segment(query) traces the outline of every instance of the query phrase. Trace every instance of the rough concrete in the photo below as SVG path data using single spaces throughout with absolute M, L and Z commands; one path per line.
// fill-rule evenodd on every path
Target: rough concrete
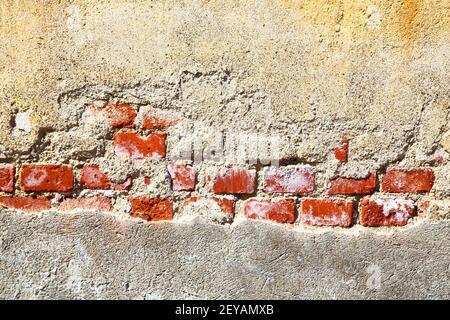
M 396 231 L 358 230 L 348 233 L 331 229 L 315 231 L 242 221 L 231 226 L 179 222 L 150 225 L 123 218 L 127 205 L 118 201 L 114 215 L 83 213 L 76 215 L 27 215 L 1 210 L 1 273 L 0 298 L 184 298 L 449 298 L 449 294 L 450 142 L 450 5 L 448 0 L 307 1 L 299 0 L 231 0 L 227 1 L 135 0 L 50 0 L 28 1 L 1 0 L 0 7 L 0 158 L 4 162 L 64 162 L 77 168 L 93 157 L 114 180 L 122 180 L 131 171 L 137 180 L 130 193 L 166 195 L 170 192 L 161 173 L 165 163 L 118 161 L 112 157 L 110 132 L 84 114 L 84 103 L 101 105 L 118 100 L 131 102 L 142 107 L 152 106 L 178 113 L 183 120 L 169 132 L 168 160 L 176 158 L 189 142 L 177 137 L 195 134 L 203 140 L 205 150 L 214 149 L 214 134 L 225 130 L 247 138 L 253 134 L 279 138 L 280 158 L 289 163 L 313 164 L 320 176 L 315 196 L 325 195 L 325 180 L 336 175 L 365 176 L 370 169 L 384 170 L 387 166 L 433 166 L 437 177 L 430 199 L 431 214 L 425 221 Z M 203 173 L 207 166 L 247 164 L 248 156 L 224 157 L 194 165 Z M 335 162 L 331 151 L 345 134 L 350 140 L 348 163 Z M 376 290 L 366 287 L 371 264 L 381 267 L 381 288 Z M 139 179 L 154 174 L 154 188 L 147 191 Z
M 181 298 L 204 299 L 300 299 L 373 299 L 377 298 L 402 299 L 450 299 L 449 285 L 450 263 L 448 256 L 450 248 L 450 223 L 429 224 L 425 223 L 410 228 L 392 231 L 367 229 L 350 232 L 329 229 L 319 233 L 267 223 L 242 220 L 229 227 L 199 221 L 188 223 L 137 223 L 133 221 L 121 221 L 112 216 L 98 213 L 27 215 L 2 211 L 0 217 L 1 247 L 0 256 L 0 272 L 2 279 L 0 294 L 1 298 L 28 299 L 67 299 L 71 298 L 122 299 L 177 299 Z M 378 271 L 380 278 L 378 287 L 375 278 Z

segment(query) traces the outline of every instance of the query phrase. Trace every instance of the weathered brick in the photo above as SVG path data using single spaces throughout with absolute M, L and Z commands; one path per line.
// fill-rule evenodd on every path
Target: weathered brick
M 295 201 L 292 199 L 283 199 L 279 200 L 273 199 L 259 199 L 253 198 L 245 201 L 244 208 L 244 212 L 245 216 L 251 219 L 265 220 L 269 220 L 280 223 L 293 223 L 295 220 Z
M 90 105 L 88 107 L 89 111 L 93 113 L 102 113 L 106 118 L 110 126 L 114 128 L 135 128 L 135 120 L 137 116 L 137 113 L 134 107 L 129 104 L 123 103 L 118 104 L 109 104 L 102 108 L 98 108 L 94 106 Z
M 71 167 L 66 165 L 40 164 L 27 164 L 22 166 L 20 176 L 20 187 L 23 191 L 30 192 L 68 192 L 73 191 L 74 185 L 74 176 Z
M 367 178 L 359 179 L 338 177 L 334 179 L 330 180 L 328 193 L 331 195 L 341 194 L 344 195 L 348 195 L 369 194 L 373 193 L 376 187 L 376 174 L 373 170 Z
M 176 124 L 178 121 L 178 116 L 172 111 L 162 110 L 146 106 L 148 107 L 142 107 L 140 111 L 141 127 L 146 130 L 152 130 L 159 129 L 157 130 L 165 129 L 171 126 Z
M 264 174 L 264 192 L 271 193 L 282 193 L 303 194 L 313 192 L 315 189 L 315 174 L 312 169 L 297 167 L 270 167 L 265 169 Z
M 431 204 L 431 200 L 429 199 L 421 199 L 417 201 L 416 206 L 417 207 L 416 212 L 418 218 L 426 218 L 429 212 L 429 211 Z
M 203 201 L 213 201 L 217 204 L 219 205 L 223 212 L 229 216 L 231 218 L 233 218 L 235 210 L 235 201 L 237 201 L 233 198 L 221 197 L 209 197 L 205 198 L 191 197 L 184 202 L 183 206 L 187 206 L 193 203 L 195 203 Z
M 85 164 L 81 172 L 80 185 L 85 188 L 93 190 L 130 190 L 132 183 L 132 178 L 128 177 L 124 182 L 112 183 L 109 178 L 106 174 L 102 172 L 97 164 Z
M 373 199 L 365 197 L 367 198 L 362 199 L 360 205 L 360 223 L 365 226 L 375 227 L 384 226 L 404 226 L 412 219 L 415 213 L 415 207 L 413 201 L 402 199 Z
M 81 174 L 80 183 L 82 187 L 93 190 L 107 190 L 111 188 L 111 184 L 110 180 L 107 175 L 100 170 L 98 165 L 94 164 L 87 164 L 83 166 Z
M 334 153 L 336 160 L 343 161 L 347 161 L 348 159 L 348 151 L 349 141 L 347 137 L 343 137 L 341 141 L 341 142 L 340 146 L 335 148 L 334 151 Z
M 118 156 L 126 156 L 134 159 L 155 158 L 165 158 L 166 152 L 166 134 L 162 132 L 152 132 L 147 138 L 141 137 L 138 133 L 132 132 L 126 132 L 122 131 L 115 134 L 114 138 L 115 154 Z
M 49 198 L 45 197 L 35 197 L 13 196 L 4 196 L 0 198 L 0 207 L 8 208 L 26 212 L 37 212 L 46 211 L 51 209 L 51 202 Z
M 89 210 L 93 210 L 101 212 L 108 212 L 112 211 L 112 202 L 111 198 L 106 197 L 102 196 L 95 196 L 93 197 L 67 198 L 63 200 L 60 204 L 58 208 L 61 211 L 72 211 L 78 209 Z
M 195 191 L 196 175 L 195 170 L 191 166 L 187 165 L 168 165 L 168 171 L 171 178 L 172 184 L 172 191 Z
M 173 220 L 173 204 L 172 200 L 168 199 L 153 198 L 139 197 L 130 197 L 129 200 L 131 205 L 132 211 L 131 216 L 149 221 Z
M 223 211 L 231 216 L 234 216 L 235 210 L 235 203 L 236 201 L 237 200 L 224 197 L 212 197 L 212 200 L 216 202 L 222 209 Z
M 131 176 L 128 176 L 125 181 L 116 183 L 112 183 L 112 187 L 110 187 L 114 190 L 120 191 L 121 190 L 130 190 L 130 189 L 132 186 L 132 181 L 133 181 Z
M 14 186 L 15 166 L 13 165 L 0 165 L 0 192 L 4 192 L 11 193 L 14 191 Z
M 152 179 L 149 177 L 144 177 L 144 183 L 147 189 L 147 190 L 151 190 L 152 188 Z
M 433 170 L 424 168 L 406 169 L 398 168 L 400 169 L 391 169 L 386 172 L 382 179 L 381 189 L 383 192 L 398 193 L 420 193 L 429 192 L 432 188 L 434 183 L 435 177 Z
M 213 184 L 212 191 L 217 194 L 223 194 L 227 193 L 232 194 L 251 194 L 255 192 L 256 188 L 256 170 L 249 170 L 241 168 L 231 168 L 227 169 L 223 172 L 220 170 L 216 175 L 214 179 Z
M 332 199 L 303 199 L 301 205 L 301 221 L 306 224 L 316 226 L 335 226 L 348 227 L 352 224 L 353 202 L 348 200 Z

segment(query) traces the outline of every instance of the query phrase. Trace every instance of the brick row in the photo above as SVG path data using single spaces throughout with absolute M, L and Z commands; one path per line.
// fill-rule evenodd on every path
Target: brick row
M 266 220 L 281 223 L 293 223 L 299 221 L 304 224 L 314 226 L 349 227 L 353 224 L 353 215 L 355 208 L 355 201 L 346 199 L 312 198 L 306 198 L 301 200 L 297 210 L 296 199 L 286 198 L 278 199 L 252 198 L 244 201 L 243 214 L 247 218 L 257 220 Z M 359 223 L 364 226 L 374 227 L 385 226 L 404 226 L 413 218 L 416 212 L 416 206 L 412 200 L 402 199 L 365 197 L 361 201 L 359 207 Z M 145 197 L 136 197 L 130 196 L 129 201 L 131 208 L 131 216 L 149 221 L 173 220 L 174 204 L 171 198 Z M 19 210 L 27 212 L 40 212 L 52 209 L 52 202 L 50 197 L 18 196 L 0 196 L 0 207 Z M 66 198 L 54 207 L 60 211 L 70 211 L 78 209 L 110 212 L 113 208 L 111 198 L 103 196 L 92 196 L 94 197 Z M 184 201 L 183 207 L 207 202 L 216 204 L 228 217 L 231 222 L 235 213 L 236 199 L 224 197 L 191 197 Z
M 244 201 L 243 215 L 249 219 L 267 220 L 283 223 L 293 223 L 297 220 L 306 225 L 348 227 L 357 222 L 365 226 L 403 226 L 413 219 L 416 209 L 414 202 L 403 197 L 393 198 L 392 194 L 418 194 L 428 192 L 432 189 L 435 177 L 432 169 L 426 168 L 405 169 L 401 168 L 390 169 L 381 177 L 381 193 L 361 199 L 359 203 L 353 198 L 317 198 L 312 196 L 316 190 L 316 174 L 312 167 L 294 166 L 266 167 L 262 172 L 262 184 L 260 194 L 257 187 L 258 171 L 244 168 L 231 168 L 217 170 L 216 174 L 207 178 L 209 182 L 208 191 L 219 196 L 202 196 L 189 198 L 184 205 L 208 201 L 215 204 L 230 216 L 234 213 L 235 200 L 230 200 L 229 196 L 251 195 L 255 197 Z M 63 164 L 23 164 L 19 169 L 18 188 L 25 193 L 62 193 L 68 196 L 75 191 L 75 174 L 70 166 Z M 173 219 L 174 209 L 172 200 L 155 197 L 130 197 L 132 216 L 150 221 L 169 220 Z M 97 164 L 85 164 L 80 171 L 79 188 L 93 190 L 117 190 L 130 191 L 133 182 L 131 174 L 123 181 L 113 182 Z M 334 196 L 374 195 L 377 188 L 377 176 L 375 171 L 371 171 L 366 178 L 355 178 L 337 177 L 330 180 L 327 187 L 329 195 Z M 192 192 L 196 190 L 197 180 L 197 173 L 192 166 L 185 164 L 167 164 L 167 170 L 172 192 Z M 0 206 L 25 211 L 43 211 L 51 209 L 51 198 L 43 196 L 10 196 L 0 197 Z M 56 208 L 62 211 L 81 209 L 93 209 L 99 211 L 112 211 L 111 198 L 67 198 Z M 14 193 L 16 174 L 16 166 L 11 164 L 2 164 L 0 168 L 0 193 Z M 308 196 L 300 201 L 297 209 L 296 202 L 299 196 Z M 145 177 L 146 185 L 151 183 L 151 177 Z M 141 151 L 129 151 L 131 155 Z M 288 197 L 280 199 L 276 196 Z

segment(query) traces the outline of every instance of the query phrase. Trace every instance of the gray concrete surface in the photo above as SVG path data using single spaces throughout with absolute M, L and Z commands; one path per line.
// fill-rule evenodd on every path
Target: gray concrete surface
M 252 299 L 364 299 L 368 298 L 409 299 L 450 299 L 450 236 L 450 222 L 426 223 L 393 231 L 365 229 L 354 231 L 327 230 L 321 231 L 301 230 L 273 224 L 241 220 L 230 226 L 221 226 L 198 221 L 194 223 L 141 223 L 131 220 L 121 220 L 111 215 L 95 213 L 31 215 L 1 211 L 0 216 L 0 272 L 2 280 L 0 286 L 0 298 L 26 299 L 30 298 L 49 299 L 161 299 L 165 298 Z

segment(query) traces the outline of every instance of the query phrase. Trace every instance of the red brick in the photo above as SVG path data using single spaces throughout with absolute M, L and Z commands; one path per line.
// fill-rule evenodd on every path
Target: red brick
M 141 127 L 146 130 L 150 130 L 159 129 L 157 130 L 165 129 L 171 126 L 176 124 L 178 121 L 178 116 L 174 112 L 166 110 L 162 110 L 150 107 L 143 107 L 140 111 L 141 123 Z
M 22 165 L 20 177 L 20 186 L 23 191 L 30 192 L 66 192 L 73 191 L 74 185 L 74 176 L 71 167 L 66 165 L 55 165 L 47 164 L 43 165 L 37 164 Z
M 264 174 L 264 192 L 271 193 L 282 193 L 303 194 L 313 192 L 315 189 L 315 174 L 310 168 L 290 167 L 270 167 L 265 169 Z
M 88 164 L 84 165 L 82 170 L 81 175 L 80 183 L 82 187 L 93 190 L 107 190 L 111 188 L 111 184 L 110 180 L 107 175 L 100 171 L 99 166 L 95 164 Z
M 134 108 L 129 104 L 110 104 L 105 107 L 104 110 L 106 113 L 110 123 L 113 128 L 135 128 L 135 121 L 137 114 Z
M 62 201 L 58 208 L 61 211 L 72 211 L 78 209 L 89 210 L 93 210 L 101 212 L 108 212 L 112 211 L 112 201 L 110 198 L 101 196 L 95 196 L 93 197 L 67 198 Z
M 261 199 L 250 199 L 246 201 L 245 200 L 244 211 L 245 216 L 251 219 L 265 220 L 269 220 L 280 223 L 293 223 L 295 220 L 295 201 L 292 199 L 271 200 Z
M 118 183 L 112 183 L 107 175 L 102 172 L 97 164 L 85 164 L 82 169 L 80 183 L 82 187 L 93 190 L 129 190 L 132 185 L 132 178 L 128 176 L 125 181 Z
M 301 205 L 301 221 L 306 224 L 316 226 L 335 226 L 348 227 L 352 224 L 353 201 L 333 199 L 303 199 Z
M 11 165 L 0 165 L 0 192 L 5 192 L 12 193 L 14 190 L 14 182 L 15 170 L 15 166 Z
M 382 180 L 381 189 L 383 192 L 398 193 L 420 193 L 429 192 L 432 188 L 434 183 L 435 177 L 434 173 L 432 169 L 419 168 L 413 169 L 403 169 L 391 169 L 384 175 Z
M 112 189 L 114 190 L 121 191 L 130 190 L 130 189 L 132 186 L 132 177 L 130 176 L 128 176 L 126 180 L 122 182 L 117 183 L 113 183 L 112 185 Z
M 404 226 L 411 220 L 415 213 L 415 208 L 414 204 L 411 200 L 397 199 L 377 199 L 365 198 L 361 200 L 360 209 L 360 223 L 365 226 L 377 227 L 382 226 Z
M 150 190 L 152 189 L 152 179 L 149 177 L 144 177 L 144 183 L 147 189 Z
M 373 170 L 367 178 L 359 179 L 338 177 L 334 179 L 330 180 L 329 188 L 328 193 L 331 195 L 340 194 L 344 195 L 348 195 L 369 194 L 373 193 L 376 187 L 376 174 Z
M 51 209 L 51 202 L 49 198 L 45 197 L 25 197 L 19 196 L 15 197 L 9 196 L 0 197 L 0 206 L 5 208 L 14 209 L 27 212 L 37 212 L 46 211 Z
M 213 183 L 212 191 L 217 194 L 222 194 L 226 193 L 235 194 L 251 194 L 255 192 L 256 188 L 256 170 L 249 170 L 241 168 L 231 168 L 225 170 L 225 172 L 218 171 Z
M 348 159 L 348 150 L 349 142 L 348 138 L 344 137 L 341 141 L 341 145 L 338 147 L 334 149 L 334 154 L 336 159 L 340 161 L 347 161 Z
M 129 104 L 110 104 L 102 108 L 98 108 L 89 104 L 88 109 L 94 113 L 101 113 L 105 115 L 111 127 L 116 128 L 135 128 L 135 120 L 137 116 L 137 113 L 134 107 Z
M 166 152 L 166 134 L 162 132 L 152 132 L 147 138 L 141 137 L 138 133 L 132 132 L 117 132 L 114 137 L 115 153 L 118 156 L 126 156 L 134 159 L 155 158 L 165 158 Z
M 172 182 L 172 191 L 195 191 L 196 175 L 195 170 L 191 166 L 185 165 L 169 165 L 168 168 L 169 174 L 171 178 Z
M 217 204 L 219 205 L 223 212 L 229 216 L 231 218 L 235 217 L 234 216 L 235 208 L 235 199 L 223 197 L 211 197 L 205 198 L 191 197 L 184 202 L 183 206 L 187 206 L 193 203 L 195 203 L 205 201 L 213 201 Z
M 212 197 L 212 200 L 216 202 L 222 209 L 223 211 L 231 216 L 234 216 L 235 210 L 235 199 L 231 199 L 223 197 Z
M 417 210 L 416 210 L 418 219 L 419 218 L 426 218 L 427 215 L 431 205 L 431 201 L 428 199 L 420 199 L 419 201 L 418 199 L 416 206 L 417 206 Z
M 173 220 L 173 202 L 169 199 L 151 198 L 139 197 L 132 197 L 129 199 L 132 209 L 132 217 L 140 218 L 149 221 Z

